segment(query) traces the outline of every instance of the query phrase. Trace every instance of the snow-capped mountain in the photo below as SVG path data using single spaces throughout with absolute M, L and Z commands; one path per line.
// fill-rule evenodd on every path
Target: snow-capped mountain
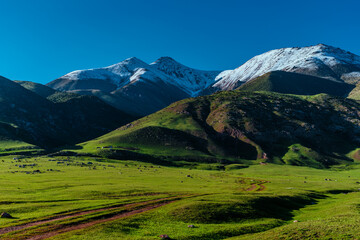
M 47 84 L 49 86 L 58 90 L 66 91 L 77 90 L 77 84 L 72 83 L 75 81 L 85 81 L 89 84 L 82 89 L 98 89 L 98 87 L 93 88 L 93 84 L 91 84 L 91 80 L 100 80 L 113 85 L 114 89 L 113 90 L 119 89 L 131 83 L 145 80 L 155 82 L 159 80 L 178 87 L 191 96 L 195 96 L 198 92 L 215 83 L 215 78 L 221 71 L 205 71 L 193 69 L 183 65 L 177 62 L 173 59 L 169 57 L 162 57 L 150 64 L 144 62 L 137 58 L 133 57 L 116 64 L 103 68 L 83 70 L 79 70 L 71 72 Z
M 356 55 L 341 49 L 322 44 L 319 44 L 314 46 L 298 48 L 284 48 L 270 51 L 254 57 L 238 68 L 229 71 L 225 71 L 219 74 L 216 79 L 217 82 L 213 85 L 216 88 L 223 90 L 231 90 L 250 80 L 269 72 L 274 71 L 278 71 L 295 72 L 320 77 L 339 82 L 350 82 L 357 79 L 360 73 L 360 57 Z
M 122 110 L 138 115 L 147 114 L 165 107 L 171 103 L 178 100 L 189 97 L 197 96 L 199 92 L 215 83 L 215 78 L 221 71 L 203 71 L 190 68 L 183 65 L 168 57 L 163 57 L 150 64 L 148 64 L 136 58 L 130 58 L 116 64 L 103 68 L 73 71 L 47 84 L 48 86 L 61 91 L 71 91 L 83 94 L 88 94 L 95 95 L 114 106 Z

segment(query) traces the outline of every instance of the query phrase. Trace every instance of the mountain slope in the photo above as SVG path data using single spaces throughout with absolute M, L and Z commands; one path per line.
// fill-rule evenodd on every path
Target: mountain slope
M 279 71 L 273 71 L 251 80 L 240 86 L 238 89 L 244 91 L 268 91 L 282 93 L 302 95 L 313 95 L 317 94 L 324 93 L 335 96 L 346 97 L 355 86 L 345 83 L 341 83 L 327 80 L 327 79 L 315 77 L 313 76 L 295 73 Z
M 115 128 L 119 124 L 123 124 L 134 119 L 133 117 L 129 116 L 110 106 L 95 97 L 75 95 L 69 97 L 65 100 L 56 102 L 41 96 L 45 96 L 51 93 L 53 90 L 41 85 L 21 82 L 17 83 L 0 76 L 0 110 L 2 114 L 0 116 L 0 139 L 4 139 L 0 144 L 0 149 L 5 145 L 9 145 L 8 142 L 12 142 L 16 145 L 37 145 L 45 148 L 68 144 L 72 144 L 101 135 Z M 33 91 L 30 91 L 19 84 L 24 84 Z M 53 93 L 47 97 L 52 96 L 57 93 Z
M 139 154 L 144 154 L 181 157 L 188 160 L 201 158 L 218 159 L 237 159 L 237 161 L 261 159 L 263 161 L 320 167 L 328 166 L 343 160 L 350 160 L 346 156 L 349 152 L 359 147 L 360 143 L 360 104 L 355 101 L 331 97 L 324 94 L 312 96 L 297 96 L 274 93 L 230 91 L 217 93 L 213 95 L 179 101 L 158 112 L 124 126 L 110 133 L 91 141 L 81 144 L 85 151 L 96 151 L 101 147 L 112 146 L 115 153 L 118 151 L 123 154 L 122 150 L 127 149 Z
M 56 91 L 53 89 L 42 84 L 32 82 L 28 81 L 13 81 L 19 84 L 23 87 L 33 92 L 34 92 L 42 97 L 46 98 L 51 95 L 55 93 Z
M 298 48 L 285 48 L 273 50 L 254 57 L 238 68 L 230 71 L 225 71 L 218 75 L 217 80 L 218 80 L 214 85 L 215 88 L 223 90 L 230 90 L 238 87 L 245 82 L 272 71 L 279 71 L 294 72 L 328 79 L 333 81 L 342 82 L 347 82 L 352 84 L 360 80 L 360 57 L 356 55 L 338 48 L 321 44 L 320 45 Z
M 219 72 L 213 71 L 202 71 L 190 68 L 183 65 L 168 57 L 163 57 L 149 65 L 136 58 L 130 58 L 108 67 L 96 69 L 82 70 L 72 72 L 61 77 L 47 84 L 47 86 L 60 91 L 68 91 L 86 95 L 94 95 L 113 106 L 119 109 L 135 115 L 143 116 L 149 114 L 167 106 L 173 102 L 195 95 L 204 88 L 213 84 L 216 76 Z

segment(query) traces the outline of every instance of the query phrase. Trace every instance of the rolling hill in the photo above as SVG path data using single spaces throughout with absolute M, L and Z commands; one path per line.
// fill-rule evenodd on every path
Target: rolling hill
M 228 91 L 206 96 L 179 101 L 160 111 L 124 126 L 99 138 L 80 144 L 84 151 L 100 154 L 105 152 L 116 157 L 128 157 L 132 154 L 143 154 L 149 156 L 160 156 L 189 161 L 223 161 L 227 160 L 245 162 L 252 160 L 299 165 L 306 165 L 314 167 L 323 167 L 343 161 L 353 161 L 346 155 L 360 146 L 360 122 L 359 118 L 360 104 L 354 100 L 337 98 L 324 94 L 312 96 L 301 96 L 264 92 Z

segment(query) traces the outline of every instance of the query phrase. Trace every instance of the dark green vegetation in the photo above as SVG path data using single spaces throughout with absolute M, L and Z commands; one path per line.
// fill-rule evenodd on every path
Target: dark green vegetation
M 95 97 L 56 92 L 49 88 L 40 84 L 25 82 L 20 82 L 16 83 L 5 78 L 0 77 L 0 108 L 1 112 L 0 121 L 0 131 L 1 147 L 2 151 L 9 151 L 17 149 L 32 148 L 34 145 L 43 148 L 58 147 L 57 146 L 73 144 L 101 135 L 133 119 L 134 118 L 106 104 Z
M 282 93 L 288 94 L 309 95 L 313 95 L 317 94 L 324 93 L 335 96 L 345 97 L 348 96 L 351 91 L 355 86 L 347 83 L 341 82 L 330 81 L 327 79 L 296 73 L 287 72 L 281 71 L 274 71 L 265 74 L 250 81 L 242 85 L 237 89 L 247 91 L 266 91 Z
M 119 159 L 134 158 L 150 159 L 156 157 L 173 161 L 217 162 L 224 163 L 234 162 L 247 164 L 250 160 L 308 166 L 320 168 L 343 162 L 351 162 L 355 159 L 349 153 L 358 148 L 360 134 L 359 121 L 360 104 L 354 100 L 338 98 L 323 94 L 312 96 L 301 96 L 264 92 L 231 91 L 217 93 L 213 95 L 179 101 L 156 113 L 126 125 L 106 135 L 80 145 L 83 149 L 79 151 L 93 153 Z

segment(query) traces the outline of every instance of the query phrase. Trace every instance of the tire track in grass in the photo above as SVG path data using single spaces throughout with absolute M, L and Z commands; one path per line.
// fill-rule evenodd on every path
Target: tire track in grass
M 31 237 L 28 237 L 25 239 L 30 240 L 40 240 L 45 239 L 64 233 L 76 230 L 79 230 L 93 226 L 97 224 L 108 222 L 135 215 L 141 213 L 155 209 L 170 203 L 174 202 L 175 200 L 174 201 L 170 201 L 161 203 L 159 204 L 153 205 L 143 208 L 138 209 L 123 213 L 104 219 L 100 219 L 81 224 L 64 227 L 63 227 L 59 229 L 42 234 Z
M 142 202 L 138 202 L 129 204 L 122 204 L 106 207 L 95 209 L 78 212 L 69 214 L 56 216 L 42 220 L 40 220 L 23 224 L 14 226 L 7 227 L 0 229 L 0 238 L 1 240 L 1 235 L 4 234 L 12 232 L 17 231 L 36 226 L 45 224 L 50 223 L 55 221 L 64 220 L 71 218 L 88 214 L 100 212 L 108 210 L 114 210 L 120 208 L 135 207 L 138 205 L 149 204 L 154 202 L 163 201 L 176 198 L 180 198 L 178 197 L 166 197 L 168 198 L 163 198 L 146 201 Z

